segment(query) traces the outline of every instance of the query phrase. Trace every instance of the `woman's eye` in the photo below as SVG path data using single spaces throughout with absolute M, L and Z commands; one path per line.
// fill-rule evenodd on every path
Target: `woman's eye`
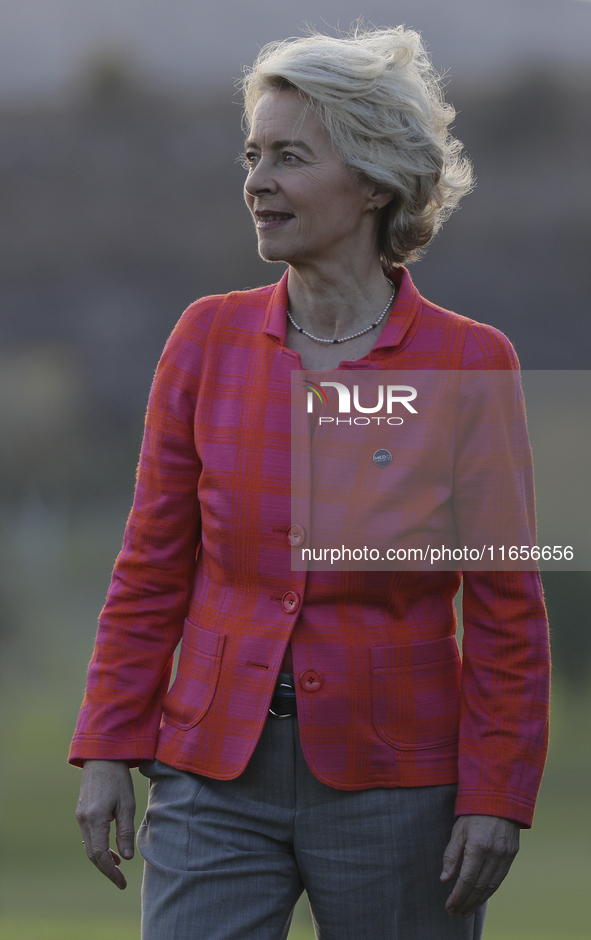
M 284 163 L 291 164 L 295 163 L 297 161 L 297 157 L 293 154 L 289 153 L 284 153 L 283 155 L 283 159 Z
M 254 167 L 259 158 L 259 155 L 253 152 L 246 152 L 243 157 L 243 161 L 245 168 L 249 169 Z

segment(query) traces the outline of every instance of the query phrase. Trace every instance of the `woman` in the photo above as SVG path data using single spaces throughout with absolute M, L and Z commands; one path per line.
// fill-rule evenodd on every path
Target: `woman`
M 88 856 L 118 887 L 126 887 L 118 855 L 107 848 L 110 820 L 116 820 L 119 853 L 133 855 L 133 792 L 129 767 L 137 766 L 151 780 L 149 806 L 137 840 L 146 862 L 143 892 L 143 939 L 285 938 L 296 899 L 306 888 L 319 938 L 480 938 L 486 902 L 504 878 L 517 850 L 519 828 L 530 826 L 546 748 L 548 655 L 547 627 L 539 577 L 535 572 L 469 572 L 464 575 L 464 655 L 460 681 L 453 600 L 462 579 L 458 572 L 293 571 L 289 551 L 312 537 L 290 514 L 290 380 L 293 370 L 369 369 L 514 370 L 517 358 L 505 337 L 495 330 L 438 308 L 419 297 L 402 262 L 414 259 L 471 184 L 471 169 L 446 129 L 453 118 L 417 34 L 400 27 L 335 39 L 317 35 L 266 47 L 244 82 L 247 126 L 245 198 L 255 223 L 261 257 L 289 264 L 278 285 L 200 300 L 187 309 L 166 346 L 152 389 L 134 503 L 103 614 L 70 760 L 84 768 L 78 815 Z M 178 673 L 169 691 L 173 652 L 182 639 Z

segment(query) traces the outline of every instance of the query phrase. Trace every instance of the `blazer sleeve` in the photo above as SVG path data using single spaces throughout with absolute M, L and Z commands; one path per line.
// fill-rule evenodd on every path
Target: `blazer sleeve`
M 198 488 L 201 465 L 194 443 L 193 424 L 204 344 L 204 308 L 212 306 L 201 300 L 186 310 L 166 345 L 155 375 L 148 404 L 133 504 L 126 527 L 122 549 L 117 559 L 105 605 L 100 616 L 95 648 L 88 670 L 86 691 L 68 760 L 81 767 L 85 759 L 122 759 L 132 766 L 153 759 L 161 716 L 161 703 L 169 685 L 174 651 L 180 639 L 189 602 L 200 535 L 200 515 Z
M 548 625 L 540 576 L 537 570 L 513 571 L 463 571 L 463 615 L 464 627 L 459 745 L 459 784 L 455 815 L 472 814 L 493 815 L 513 819 L 525 828 L 530 828 L 547 753 L 550 663 Z M 466 345 L 464 366 L 468 370 L 517 370 L 519 366 L 514 350 L 504 335 L 490 327 L 474 324 Z M 529 544 L 536 544 L 532 469 L 522 450 L 511 469 L 515 482 L 508 494 L 506 480 L 503 490 L 504 498 L 514 501 L 515 512 L 520 515 L 519 528 L 528 533 Z M 517 433 L 519 441 L 527 440 L 524 409 L 520 418 L 512 415 L 512 429 L 505 433 Z M 491 499 L 491 494 L 481 493 L 483 500 Z M 467 463 L 472 466 L 475 447 Z

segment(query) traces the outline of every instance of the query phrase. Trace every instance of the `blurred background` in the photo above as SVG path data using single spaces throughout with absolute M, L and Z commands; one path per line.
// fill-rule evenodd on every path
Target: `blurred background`
M 234 84 L 265 42 L 303 33 L 307 25 L 326 31 L 345 29 L 360 15 L 375 26 L 405 24 L 421 31 L 437 67 L 447 74 L 448 97 L 459 111 L 454 129 L 474 162 L 479 185 L 411 272 L 420 291 L 436 303 L 501 328 L 515 344 L 525 370 L 587 370 L 591 364 L 590 164 L 591 160 L 591 3 L 581 0 L 365 0 L 302 0 L 298 3 L 178 0 L 0 0 L 0 582 L 2 879 L 0 940 L 132 940 L 138 937 L 140 860 L 126 864 L 131 887 L 121 894 L 87 863 L 73 815 L 80 772 L 65 765 L 99 613 L 130 505 L 147 393 L 162 346 L 183 309 L 198 296 L 275 282 L 284 268 L 261 263 L 242 195 L 240 104 Z M 486 940 L 581 940 L 589 936 L 591 865 L 591 575 L 586 572 L 549 572 L 544 575 L 554 643 L 554 714 L 550 757 L 533 830 L 525 833 L 510 878 L 491 903 Z M 549 419 L 545 438 L 560 489 L 560 466 L 570 466 L 556 414 Z M 296 911 L 291 940 L 312 937 L 304 901 Z M 146 781 L 138 778 L 139 823 Z

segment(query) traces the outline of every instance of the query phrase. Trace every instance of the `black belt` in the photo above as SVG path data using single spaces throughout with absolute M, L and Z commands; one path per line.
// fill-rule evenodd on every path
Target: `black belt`
M 294 675 L 290 673 L 279 672 L 274 692 L 270 705 L 269 710 L 270 715 L 275 718 L 280 719 L 291 717 L 297 715 L 295 684 Z

